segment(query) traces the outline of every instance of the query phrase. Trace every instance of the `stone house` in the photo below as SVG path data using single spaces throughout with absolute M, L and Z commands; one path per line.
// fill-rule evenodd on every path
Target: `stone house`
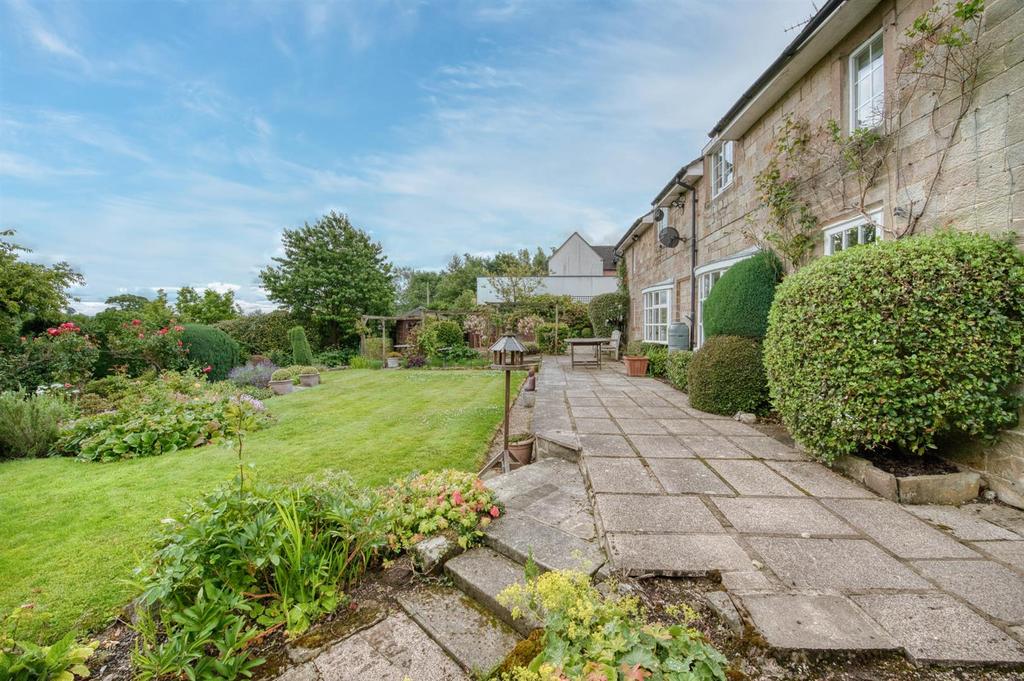
M 631 305 L 630 338 L 664 344 L 670 323 L 686 322 L 694 348 L 702 344 L 701 305 L 710 290 L 727 268 L 758 251 L 766 211 L 754 180 L 779 155 L 777 143 L 797 121 L 810 131 L 827 129 L 833 120 L 841 133 L 884 128 L 894 142 L 879 171 L 848 194 L 818 188 L 803 195 L 818 224 L 812 232 L 814 258 L 856 245 L 952 225 L 958 229 L 1012 235 L 1024 247 L 1024 4 L 1019 0 L 987 0 L 977 43 L 982 47 L 970 99 L 923 81 L 916 91 L 906 87 L 915 70 L 907 60 L 908 28 L 930 8 L 951 6 L 934 0 L 829 0 L 817 11 L 786 49 L 715 124 L 699 157 L 682 167 L 653 199 L 650 210 L 631 224 L 615 249 L 625 262 Z M 992 485 L 1009 502 L 1024 505 L 1024 430 L 1007 432 L 1001 446 L 971 457 L 968 464 L 987 473 Z

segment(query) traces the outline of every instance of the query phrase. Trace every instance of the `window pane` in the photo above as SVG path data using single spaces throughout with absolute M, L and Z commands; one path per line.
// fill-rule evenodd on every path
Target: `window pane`
M 841 251 L 843 247 L 842 238 L 842 233 L 833 233 L 830 237 L 831 252 L 834 253 Z
M 852 227 L 844 230 L 844 247 L 847 248 L 858 244 L 858 227 Z
M 874 242 L 876 239 L 876 227 L 872 224 L 866 224 L 861 226 L 861 236 L 860 243 L 866 244 Z

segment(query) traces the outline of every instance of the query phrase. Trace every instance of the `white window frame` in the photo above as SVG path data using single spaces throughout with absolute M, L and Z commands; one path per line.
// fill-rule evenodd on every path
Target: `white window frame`
M 641 293 L 642 334 L 644 343 L 668 344 L 668 329 L 672 322 L 673 291 L 674 285 L 671 281 L 644 289 Z M 665 310 L 665 322 L 660 321 L 660 310 Z M 657 300 L 656 304 L 648 304 L 652 300 Z
M 711 154 L 712 199 L 719 195 L 732 184 L 735 175 L 734 158 L 734 143 L 730 140 L 725 140 L 718 144 Z M 727 176 L 724 174 L 723 167 L 726 162 L 726 156 L 728 156 L 728 171 Z
M 884 48 L 883 30 L 879 30 L 857 48 L 850 56 L 848 60 L 849 106 L 849 132 L 851 133 L 860 128 L 874 128 L 881 124 L 884 112 L 885 94 Z M 864 79 L 858 78 L 857 61 L 866 51 L 869 55 L 869 75 Z M 863 103 L 859 101 L 859 87 L 862 81 L 866 81 L 872 88 L 870 97 Z M 870 103 L 872 107 L 876 106 L 875 101 L 879 102 L 878 109 L 870 113 L 870 117 L 862 122 L 859 116 L 859 111 L 864 104 Z M 879 71 L 881 75 L 881 89 L 878 93 L 874 91 L 874 74 Z M 874 44 L 880 40 L 877 57 L 873 54 Z
M 853 245 L 863 245 L 867 243 L 873 243 L 884 239 L 883 210 L 879 208 L 869 213 L 867 217 L 860 215 L 853 218 L 830 224 L 823 228 L 824 240 L 824 252 L 826 256 L 849 248 Z M 865 242 L 866 226 L 873 226 L 875 231 L 873 241 Z M 834 235 L 841 235 L 841 242 L 839 251 L 834 250 L 833 239 Z M 857 244 L 850 244 L 851 232 L 856 228 Z
M 760 250 L 755 247 L 742 252 L 728 259 L 712 263 L 696 268 L 695 272 L 696 284 L 698 288 L 696 322 L 697 327 L 695 335 L 695 349 L 700 348 L 704 342 L 703 313 L 703 305 L 714 285 L 728 269 L 737 263 L 749 258 L 756 254 Z
M 656 233 L 660 235 L 669 225 L 669 206 L 660 206 L 657 208 L 663 211 L 663 216 L 661 220 L 657 222 L 657 231 Z

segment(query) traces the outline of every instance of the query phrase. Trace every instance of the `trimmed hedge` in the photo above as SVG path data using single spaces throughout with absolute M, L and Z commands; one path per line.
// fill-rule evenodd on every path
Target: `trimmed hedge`
M 768 316 L 777 285 L 783 272 L 783 265 L 772 251 L 763 251 L 730 267 L 713 287 L 703 305 L 703 322 L 705 337 L 724 335 L 763 339 L 766 333 Z
M 669 354 L 667 359 L 666 374 L 671 384 L 677 389 L 686 393 L 688 382 L 688 370 L 694 353 L 690 351 L 677 351 Z
M 706 340 L 701 348 L 694 353 L 688 369 L 687 381 L 690 404 L 695 408 L 710 413 L 731 416 L 739 412 L 757 413 L 764 411 L 767 405 L 768 389 L 762 358 L 761 342 L 753 339 L 736 336 L 714 336 Z
M 305 329 L 299 325 L 293 327 L 288 331 L 288 335 L 292 350 L 292 359 L 294 364 L 299 365 L 309 365 L 313 363 L 313 354 L 309 343 L 306 336 Z
M 299 322 L 295 316 L 285 310 L 278 310 L 267 313 L 251 313 L 237 318 L 216 323 L 216 327 L 227 333 L 239 343 L 246 355 L 255 354 L 270 355 L 275 351 L 291 354 L 292 348 L 287 332 Z M 307 339 L 314 348 L 319 347 L 319 338 L 314 328 L 306 329 Z
M 621 330 L 628 316 L 629 310 L 629 295 L 620 291 L 595 296 L 591 300 L 588 307 L 588 314 L 594 334 L 598 337 L 609 337 L 614 330 Z
M 241 363 L 241 354 L 239 344 L 225 332 L 213 326 L 197 324 L 185 324 L 181 339 L 188 352 L 187 356 L 189 364 L 200 368 L 210 366 L 211 370 L 208 374 L 209 380 L 225 380 L 231 369 Z
M 536 335 L 537 343 L 543 353 L 559 355 L 564 353 L 566 349 L 565 339 L 570 337 L 570 330 L 568 325 L 559 322 L 557 332 L 558 340 L 557 347 L 555 341 L 555 324 L 551 323 L 545 323 L 537 326 L 535 331 Z
M 1009 242 L 978 235 L 946 232 L 848 249 L 815 262 L 787 278 L 778 288 L 765 342 L 765 363 L 775 406 L 793 437 L 819 458 L 829 462 L 839 455 L 885 447 L 920 454 L 935 447 L 936 439 L 947 433 L 986 435 L 1015 422 L 1017 403 L 1010 389 L 1024 377 L 1024 255 Z

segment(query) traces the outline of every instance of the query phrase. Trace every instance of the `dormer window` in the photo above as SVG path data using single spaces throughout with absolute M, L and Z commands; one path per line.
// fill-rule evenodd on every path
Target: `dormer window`
M 874 128 L 882 123 L 884 107 L 884 73 L 883 40 L 882 32 L 879 31 L 851 55 L 849 61 L 850 83 L 850 132 L 862 128 Z
M 716 197 L 733 182 L 733 141 L 724 141 L 711 153 L 712 196 Z

